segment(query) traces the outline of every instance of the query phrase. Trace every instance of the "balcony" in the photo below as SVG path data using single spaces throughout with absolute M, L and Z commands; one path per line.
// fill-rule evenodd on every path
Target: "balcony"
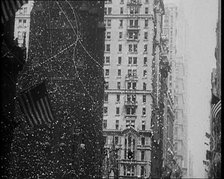
M 127 28 L 127 30 L 140 30 L 140 26 L 138 25 L 129 25 Z
M 125 106 L 137 106 L 138 105 L 137 101 L 134 101 L 128 100 L 124 102 Z
M 128 6 L 141 6 L 142 5 L 141 0 L 129 0 L 127 3 Z
M 125 114 L 125 118 L 134 119 L 138 118 L 137 117 L 137 114 Z
M 125 80 L 130 81 L 130 80 L 133 81 L 137 81 L 138 79 L 137 75 L 129 74 L 128 73 L 125 77 Z

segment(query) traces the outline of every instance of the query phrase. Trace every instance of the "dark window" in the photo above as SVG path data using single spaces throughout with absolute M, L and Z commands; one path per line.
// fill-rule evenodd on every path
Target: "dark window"
M 120 10 L 120 14 L 123 14 L 123 7 L 121 7 Z
M 119 128 L 119 120 L 116 120 L 116 122 L 115 127 L 117 131 Z
M 109 82 L 105 82 L 105 86 L 104 84 L 105 89 L 108 89 L 109 87 Z
M 147 65 L 147 57 L 144 57 L 144 65 Z
M 117 102 L 121 101 L 120 100 L 120 96 L 121 95 L 117 94 Z
M 145 130 L 145 121 L 142 121 L 142 130 Z
M 106 129 L 107 127 L 107 120 L 103 120 L 103 129 Z
M 145 151 L 141 151 L 141 161 L 144 161 L 145 155 Z
M 147 102 L 146 101 L 146 95 L 143 95 L 143 103 Z
M 120 114 L 120 108 L 118 107 L 116 107 L 116 113 L 117 115 Z
M 108 94 L 105 93 L 104 96 L 104 101 L 107 102 L 108 102 Z
M 118 57 L 118 63 L 120 66 L 122 59 L 122 57 Z
M 142 109 L 142 115 L 146 115 L 146 108 L 144 106 Z
M 119 82 L 117 82 L 117 88 L 120 89 L 121 87 L 121 83 Z
M 145 143 L 145 137 L 142 137 L 141 140 L 141 145 L 143 145 L 144 147 Z

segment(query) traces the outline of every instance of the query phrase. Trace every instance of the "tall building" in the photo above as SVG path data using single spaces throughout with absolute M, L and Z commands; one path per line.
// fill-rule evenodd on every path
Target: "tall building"
M 13 153 L 13 157 L 11 171 L 12 176 L 9 178 L 28 178 L 32 177 L 41 178 L 78 178 L 102 178 L 101 174 L 103 146 L 102 120 L 104 85 L 103 69 L 104 41 L 104 1 L 42 1 L 36 0 L 34 4 L 30 17 L 30 26 L 28 58 L 23 70 L 20 74 L 18 79 L 17 94 L 24 90 L 28 90 L 40 82 L 45 81 L 48 94 L 53 113 L 54 119 L 50 128 L 44 125 L 39 125 L 32 128 L 20 117 L 20 124 L 14 133 L 14 139 L 12 147 Z
M 106 26 L 105 39 L 105 50 L 104 55 L 105 59 L 104 66 L 105 90 L 104 105 L 103 130 L 105 138 L 105 144 L 106 152 L 112 153 L 114 150 L 117 157 L 115 162 L 110 162 L 109 154 L 105 156 L 105 163 L 104 165 L 105 177 L 113 176 L 128 177 L 149 177 L 151 174 L 151 136 L 152 90 L 152 79 L 153 73 L 152 68 L 153 58 L 153 46 L 156 26 L 158 35 L 160 34 L 161 22 L 160 17 L 156 22 L 155 11 L 160 14 L 162 1 L 146 0 L 109 0 L 105 2 L 105 22 Z M 155 65 L 158 69 L 158 58 Z M 160 40 L 159 35 L 156 39 Z
M 15 120 L 15 106 L 16 86 L 18 74 L 22 69 L 24 65 L 25 61 L 25 52 L 23 48 L 18 47 L 14 40 L 14 33 L 15 13 L 23 4 L 27 3 L 27 0 L 22 1 L 20 0 L 13 1 L 7 0 L 9 1 L 1 1 L 0 11 L 1 15 L 1 23 L 0 21 L 1 33 L 0 39 L 1 47 L 1 64 L 0 68 L 1 78 L 1 83 L 0 96 L 1 100 L 0 111 L 0 123 L 1 123 L 0 127 L 1 143 L 2 149 L 0 157 L 1 169 L 1 178 L 10 178 L 10 174 L 9 167 L 10 169 L 11 151 L 11 146 L 13 139 L 14 131 L 18 124 Z
M 25 4 L 16 12 L 15 17 L 14 34 L 15 40 L 17 37 L 18 41 L 18 44 L 21 48 L 24 44 L 25 46 L 28 54 L 29 37 L 30 27 L 30 19 L 31 9 L 32 11 L 34 1 L 33 0 L 29 0 L 28 3 Z
M 221 109 L 222 105 L 221 98 L 221 0 L 218 0 L 218 18 L 216 28 L 216 42 L 217 42 L 215 50 L 216 68 L 213 69 L 211 75 L 211 105 L 210 126 L 210 150 L 207 150 L 206 157 L 206 158 L 209 162 L 209 166 L 208 175 L 209 178 L 221 178 L 221 132 Z
M 168 90 L 171 97 L 174 103 L 173 108 L 174 113 L 173 134 L 173 147 L 174 157 L 177 163 L 181 170 L 183 178 L 187 176 L 187 154 L 188 150 L 187 145 L 187 89 L 187 60 L 188 56 L 187 35 L 187 24 L 185 19 L 183 10 L 181 4 L 178 5 L 170 3 L 165 5 L 165 13 L 163 27 L 163 34 L 168 38 L 169 58 L 171 65 L 171 71 L 168 78 Z

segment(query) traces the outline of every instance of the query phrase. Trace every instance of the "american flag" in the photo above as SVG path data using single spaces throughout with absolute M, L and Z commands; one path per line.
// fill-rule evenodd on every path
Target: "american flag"
M 212 95 L 211 106 L 211 110 L 212 118 L 216 119 L 220 118 L 221 112 L 221 100 L 213 94 Z
M 23 5 L 26 3 L 28 3 L 28 0 L 1 0 L 1 22 L 2 24 L 9 20 L 10 18 L 15 16 L 16 11 Z
M 45 82 L 43 82 L 41 83 L 30 88 L 30 89 L 23 92 L 18 96 L 18 99 L 21 110 L 25 116 L 27 123 L 32 127 L 39 125 L 45 124 L 49 126 L 53 120 L 53 114 L 50 105 L 45 84 Z

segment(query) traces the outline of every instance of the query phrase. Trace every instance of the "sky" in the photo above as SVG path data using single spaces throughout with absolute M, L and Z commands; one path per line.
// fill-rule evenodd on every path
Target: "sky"
M 212 70 L 215 66 L 215 61 L 214 52 L 216 44 L 216 32 L 215 34 L 218 11 L 218 0 L 164 0 L 164 4 L 171 2 L 177 4 L 181 2 L 183 3 L 184 13 L 189 26 L 189 53 L 190 51 L 188 62 L 188 112 L 188 148 L 191 152 L 193 156 L 193 177 L 198 178 L 205 178 L 205 168 L 202 161 L 205 160 L 207 146 L 203 143 L 208 141 L 205 136 L 205 132 L 209 132 L 209 120 L 210 108 L 211 86 L 211 74 Z

